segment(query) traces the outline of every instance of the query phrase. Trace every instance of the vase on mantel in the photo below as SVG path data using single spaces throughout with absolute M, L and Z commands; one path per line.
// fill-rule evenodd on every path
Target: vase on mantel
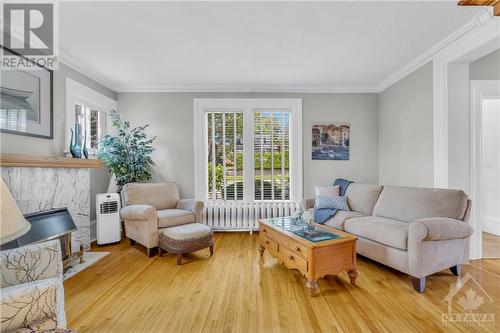
M 79 132 L 78 127 L 78 123 L 75 123 L 74 130 L 70 128 L 71 133 L 71 137 L 70 146 L 69 145 L 70 152 L 73 158 L 81 158 L 82 156 L 82 149 L 79 143 L 78 142 Z
M 82 151 L 83 155 L 82 158 L 85 157 L 85 159 L 88 159 L 88 150 L 86 144 L 87 135 L 87 131 L 85 131 L 83 147 Z

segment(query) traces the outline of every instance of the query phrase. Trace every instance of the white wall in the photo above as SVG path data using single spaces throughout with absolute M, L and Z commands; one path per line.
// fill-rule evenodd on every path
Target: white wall
M 148 134 L 157 136 L 153 159 L 156 164 L 154 172 L 154 180 L 171 180 L 177 182 L 183 197 L 194 197 L 194 168 L 193 97 L 297 97 L 303 99 L 303 144 L 304 196 L 308 197 L 313 196 L 313 186 L 331 184 L 336 177 L 348 178 L 359 182 L 378 183 L 378 94 L 246 94 L 228 93 L 224 94 L 192 93 L 118 93 L 118 108 L 120 113 L 134 125 L 150 123 Z M 313 122 L 336 122 L 351 122 L 351 152 L 349 161 L 311 161 L 311 126 Z
M 379 97 L 379 183 L 389 185 L 433 187 L 433 86 L 433 72 L 432 63 L 428 63 L 391 86 L 382 92 Z
M 469 72 L 470 80 L 500 80 L 500 49 L 497 50 L 473 62 L 469 66 Z
M 482 107 L 482 189 L 481 198 L 482 196 L 482 223 L 483 231 L 495 234 L 500 235 L 500 100 L 483 100 Z
M 54 71 L 53 76 L 53 96 L 54 138 L 50 140 L 6 133 L 0 133 L 0 149 L 1 153 L 6 153 L 41 156 L 64 156 L 63 152 L 65 143 L 65 133 L 70 130 L 65 128 L 65 79 L 68 77 L 85 85 L 111 98 L 116 99 L 116 93 L 82 74 L 65 65 L 60 63 L 59 69 Z M 91 169 L 90 187 L 91 197 L 90 201 L 91 205 L 91 220 L 95 218 L 95 194 L 105 192 L 109 181 L 107 170 L 104 168 L 100 169 Z

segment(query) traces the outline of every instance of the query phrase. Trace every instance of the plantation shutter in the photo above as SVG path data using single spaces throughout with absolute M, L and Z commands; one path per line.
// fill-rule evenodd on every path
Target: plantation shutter
M 243 112 L 210 112 L 206 114 L 207 133 L 208 179 L 208 199 L 213 200 L 243 200 Z
M 254 190 L 254 200 L 290 200 L 290 175 L 289 171 L 290 131 L 290 116 L 289 112 L 254 112 L 253 118 L 254 122 L 253 126 L 254 132 L 254 181 L 255 185 Z

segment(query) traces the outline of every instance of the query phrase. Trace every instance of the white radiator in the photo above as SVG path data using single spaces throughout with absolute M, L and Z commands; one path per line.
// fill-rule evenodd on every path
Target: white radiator
M 216 201 L 205 202 L 205 208 L 203 212 L 203 221 L 214 230 L 249 231 L 257 230 L 258 226 L 257 220 L 267 218 L 290 216 L 299 208 L 300 203 L 284 202 L 265 202 L 247 203 Z

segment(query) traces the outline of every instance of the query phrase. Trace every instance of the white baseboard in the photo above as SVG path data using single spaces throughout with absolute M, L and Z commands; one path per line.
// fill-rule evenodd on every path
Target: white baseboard
M 482 220 L 482 231 L 495 235 L 500 236 L 500 219 L 492 217 L 486 216 L 484 216 Z

